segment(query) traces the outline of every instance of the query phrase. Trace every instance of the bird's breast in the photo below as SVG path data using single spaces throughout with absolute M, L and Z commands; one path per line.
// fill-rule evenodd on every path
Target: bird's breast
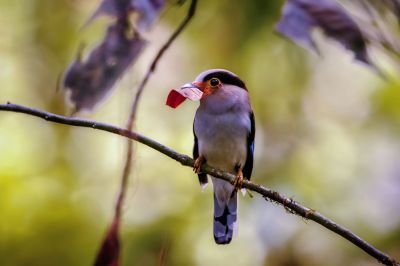
M 209 164 L 223 170 L 233 172 L 236 165 L 240 165 L 243 166 L 246 160 L 247 152 L 247 137 L 250 130 L 250 119 L 247 112 L 229 112 L 216 115 L 198 110 L 195 117 L 194 128 L 195 133 L 198 139 L 199 149 L 199 153 L 204 156 Z

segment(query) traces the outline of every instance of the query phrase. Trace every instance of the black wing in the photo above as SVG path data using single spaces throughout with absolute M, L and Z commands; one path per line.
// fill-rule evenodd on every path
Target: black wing
M 250 115 L 251 127 L 251 129 L 247 138 L 247 156 L 245 164 L 243 168 L 243 173 L 244 177 L 248 180 L 250 180 L 252 172 L 253 167 L 254 151 L 255 128 L 254 115 L 252 111 L 249 115 Z
M 195 160 L 199 157 L 198 144 L 198 140 L 194 130 L 194 125 L 193 123 L 193 128 L 194 142 L 193 153 L 193 157 Z M 207 184 L 208 182 L 207 174 L 203 174 L 201 173 L 197 175 L 201 186 L 203 186 Z

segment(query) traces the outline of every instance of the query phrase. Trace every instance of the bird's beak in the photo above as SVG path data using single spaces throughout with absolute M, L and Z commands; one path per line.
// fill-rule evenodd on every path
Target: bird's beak
M 182 86 L 177 90 L 171 90 L 168 96 L 166 104 L 171 107 L 174 108 L 178 107 L 181 103 L 187 99 L 187 98 L 193 101 L 195 101 L 199 100 L 203 98 L 205 93 L 206 93 L 207 84 L 204 82 L 193 82 L 191 83 L 187 83 Z
M 182 86 L 181 87 L 179 90 L 180 93 L 187 98 L 193 101 L 196 101 L 201 99 L 203 95 L 204 91 L 205 84 L 202 82 L 194 82 L 190 83 L 187 83 Z

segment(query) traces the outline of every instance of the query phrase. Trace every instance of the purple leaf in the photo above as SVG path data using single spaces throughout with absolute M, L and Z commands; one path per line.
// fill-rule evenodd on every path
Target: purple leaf
M 101 247 L 97 255 L 96 260 L 94 266 L 118 266 L 119 262 L 120 246 L 118 234 L 119 228 L 119 219 L 115 217 L 113 223 L 109 229 L 105 239 L 104 239 Z
M 102 15 L 108 15 L 120 19 L 124 19 L 128 17 L 130 12 L 137 12 L 139 16 L 138 23 L 138 28 L 146 30 L 153 24 L 155 20 L 158 16 L 161 10 L 165 4 L 165 0 L 103 0 L 88 22 L 89 23 L 99 16 Z
M 382 1 L 387 5 L 390 10 L 395 14 L 399 22 L 400 22 L 400 1 L 398 0 L 386 0 Z
M 311 31 L 315 28 L 319 28 L 329 37 L 337 41 L 346 48 L 354 53 L 356 59 L 370 65 L 373 65 L 368 56 L 366 46 L 365 40 L 359 28 L 352 18 L 347 13 L 344 9 L 335 2 L 330 0 L 286 0 L 283 10 L 281 19 L 276 28 L 278 32 L 282 34 L 296 43 L 305 48 L 313 50 L 318 53 L 317 47 L 311 36 Z
M 101 44 L 93 49 L 85 60 L 78 58 L 70 65 L 64 76 L 63 87 L 69 94 L 70 102 L 75 106 L 75 111 L 79 111 L 83 109 L 90 110 L 106 96 L 110 92 L 118 78 L 120 78 L 124 72 L 137 58 L 146 42 L 136 33 L 129 37 L 126 31 L 126 27 L 119 23 L 109 27 L 105 36 Z

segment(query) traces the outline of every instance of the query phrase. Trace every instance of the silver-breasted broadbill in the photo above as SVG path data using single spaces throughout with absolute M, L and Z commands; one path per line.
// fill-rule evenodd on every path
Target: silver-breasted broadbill
M 246 85 L 236 74 L 224 69 L 213 69 L 202 72 L 193 82 L 187 83 L 178 90 L 170 92 L 167 104 L 175 108 L 187 98 L 194 100 L 200 100 L 200 104 L 196 112 L 193 125 L 194 141 L 193 156 L 195 160 L 194 170 L 198 175 L 201 186 L 205 187 L 209 181 L 207 175 L 201 172 L 201 165 L 205 162 L 212 167 L 235 174 L 236 178 L 234 185 L 221 179 L 211 177 L 214 189 L 214 222 L 213 227 L 215 243 L 220 244 L 229 244 L 237 230 L 237 192 L 244 178 L 249 180 L 252 173 L 253 163 L 255 128 L 254 117 Z

